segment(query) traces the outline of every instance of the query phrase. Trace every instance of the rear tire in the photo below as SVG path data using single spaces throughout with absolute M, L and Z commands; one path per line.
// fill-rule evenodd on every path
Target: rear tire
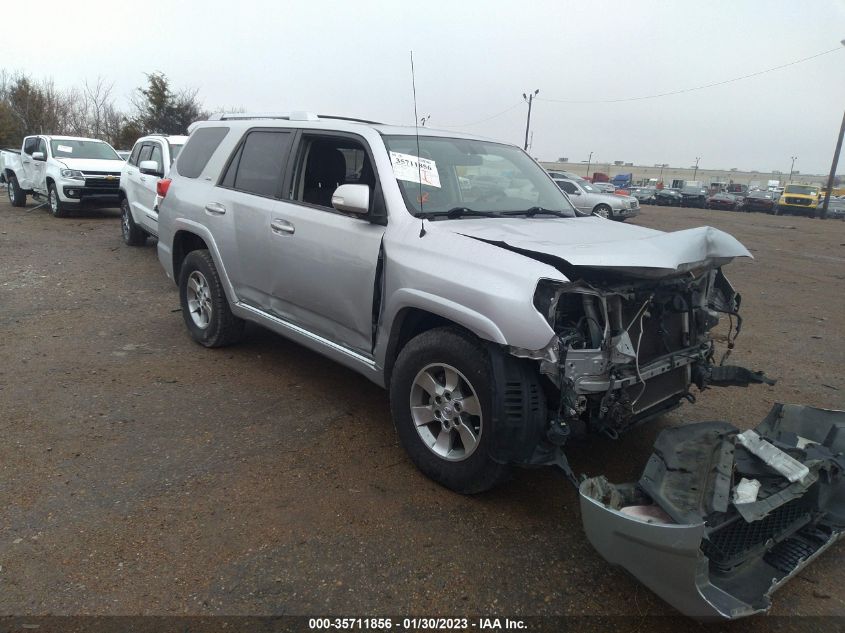
M 198 343 L 206 347 L 220 347 L 236 343 L 242 338 L 245 322 L 232 314 L 218 273 L 208 250 L 195 250 L 188 254 L 181 267 L 179 285 L 180 302 L 184 321 L 193 339 Z
M 67 211 L 63 206 L 61 200 L 58 195 L 57 189 L 55 183 L 50 183 L 48 189 L 48 201 L 51 212 L 54 217 L 61 218 L 67 216 Z
M 392 418 L 401 443 L 412 461 L 425 475 L 449 489 L 464 494 L 475 494 L 491 489 L 508 477 L 510 471 L 509 466 L 492 461 L 489 448 L 494 445 L 492 418 L 494 390 L 493 376 L 488 353 L 474 337 L 456 328 L 446 327 L 427 331 L 412 339 L 401 351 L 392 371 L 390 385 L 390 402 Z
M 123 239 L 126 244 L 130 246 L 141 246 L 145 244 L 147 235 L 145 231 L 137 226 L 132 216 L 127 197 L 121 200 L 121 226 Z
M 13 207 L 24 207 L 26 204 L 26 193 L 21 189 L 15 176 L 11 175 L 7 177 L 7 191 L 10 202 Z

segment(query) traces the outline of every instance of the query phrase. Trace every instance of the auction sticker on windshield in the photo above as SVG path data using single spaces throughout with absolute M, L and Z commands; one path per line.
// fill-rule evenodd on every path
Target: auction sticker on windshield
M 73 148 L 68 146 L 62 145 L 57 145 L 57 150 L 62 152 L 71 153 L 73 152 Z
M 416 156 L 390 151 L 390 157 L 395 177 L 399 180 L 407 181 L 440 188 L 441 186 L 436 164 L 433 160 L 422 158 Z

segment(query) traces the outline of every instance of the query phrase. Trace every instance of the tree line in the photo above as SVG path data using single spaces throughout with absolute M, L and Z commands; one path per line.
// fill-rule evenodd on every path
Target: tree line
M 177 90 L 171 87 L 169 79 L 161 72 L 146 74 L 147 83 L 132 92 L 130 111 L 122 111 L 115 103 L 112 84 L 99 77 L 95 82 L 84 82 L 82 86 L 63 89 L 56 87 L 52 79 L 35 79 L 25 73 L 0 71 L 0 147 L 20 147 L 23 137 L 33 134 L 46 134 L 80 136 L 104 140 L 117 149 L 130 148 L 139 137 L 152 133 L 173 134 L 186 134 L 189 124 L 208 116 L 197 96 L 198 90 L 185 88 Z

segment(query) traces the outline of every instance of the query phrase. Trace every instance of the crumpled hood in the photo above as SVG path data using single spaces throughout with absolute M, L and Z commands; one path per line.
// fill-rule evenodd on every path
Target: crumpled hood
M 641 277 L 661 277 L 703 266 L 721 266 L 736 257 L 752 257 L 749 251 L 733 236 L 712 227 L 702 227 L 672 232 L 664 232 L 595 217 L 585 218 L 560 218 L 466 219 L 433 222 L 432 226 L 524 253 L 537 253 L 558 258 L 575 267 L 614 270 Z
M 84 172 L 106 172 L 119 174 L 126 162 L 120 160 L 92 159 L 79 159 L 62 157 L 55 160 L 60 163 L 66 166 L 66 168 L 80 170 Z

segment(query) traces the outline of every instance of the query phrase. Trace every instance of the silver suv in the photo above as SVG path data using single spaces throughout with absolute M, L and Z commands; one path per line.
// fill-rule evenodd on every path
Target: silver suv
M 168 179 L 160 182 L 159 257 L 168 275 L 178 283 L 185 323 L 196 342 L 214 348 L 240 339 L 245 320 L 257 322 L 358 371 L 389 390 L 392 413 L 401 442 L 420 469 L 449 488 L 470 493 L 490 488 L 506 476 L 509 464 L 557 463 L 568 436 L 594 430 L 614 437 L 635 422 L 678 405 L 694 381 L 703 388 L 710 376 L 713 344 L 708 334 L 721 312 L 736 313 L 739 299 L 720 271 L 720 265 L 749 252 L 733 237 L 708 227 L 671 234 L 578 215 L 552 179 L 518 147 L 457 133 L 398 127 L 301 113 L 283 117 L 226 116 L 196 124 Z
M 211 348 L 237 342 L 247 321 L 256 322 L 350 367 L 387 389 L 398 438 L 416 465 L 431 478 L 463 494 L 484 491 L 504 479 L 512 465 L 557 465 L 580 487 L 582 515 L 589 539 L 608 560 L 624 566 L 682 612 L 702 617 L 738 617 L 768 608 L 768 595 L 842 534 L 845 457 L 845 415 L 806 408 L 778 408 L 754 431 L 741 432 L 725 422 L 702 423 L 664 430 L 640 482 L 613 486 L 602 476 L 578 482 L 562 451 L 574 437 L 593 431 L 615 438 L 636 423 L 694 399 L 690 387 L 771 382 L 760 373 L 718 362 L 710 333 L 722 313 L 732 316 L 729 349 L 738 333 L 740 300 L 720 267 L 750 253 L 733 237 L 709 227 L 667 233 L 578 214 L 549 175 L 520 148 L 467 135 L 297 113 L 286 116 L 229 115 L 196 124 L 168 179 L 159 182 L 159 258 L 168 275 L 178 284 L 184 322 L 196 342 Z

